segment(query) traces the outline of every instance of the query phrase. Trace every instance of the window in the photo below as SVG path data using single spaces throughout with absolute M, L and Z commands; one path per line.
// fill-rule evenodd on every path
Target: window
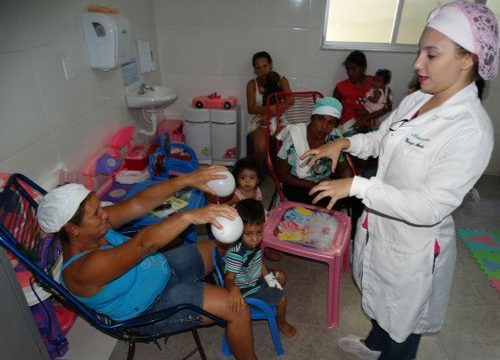
M 338 0 L 327 0 L 323 40 L 323 48 L 330 49 L 351 49 L 389 51 L 411 52 L 416 51 L 420 35 L 425 25 L 428 14 L 432 9 L 450 2 L 453 0 Z M 488 1 L 494 4 L 500 0 Z

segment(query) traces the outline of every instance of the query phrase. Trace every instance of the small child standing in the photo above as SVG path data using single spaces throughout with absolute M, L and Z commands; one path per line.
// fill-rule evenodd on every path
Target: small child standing
M 259 173 L 259 164 L 255 159 L 247 157 L 239 159 L 236 163 L 233 172 L 236 184 L 236 188 L 231 199 L 226 203 L 229 205 L 235 205 L 241 200 L 250 198 L 262 201 L 262 192 L 259 185 L 261 180 Z
M 375 74 L 372 81 L 372 87 L 368 92 L 365 97 L 364 107 L 356 110 L 356 114 L 363 118 L 365 121 L 365 125 L 369 126 L 373 129 L 378 127 L 380 124 L 377 118 L 370 115 L 384 108 L 391 95 L 391 88 L 387 85 L 390 83 L 392 74 L 390 70 L 386 69 L 378 69 Z
M 294 337 L 297 332 L 296 328 L 286 321 L 286 298 L 283 293 L 283 286 L 286 281 L 285 275 L 282 271 L 270 272 L 262 262 L 262 252 L 259 247 L 262 237 L 265 218 L 265 213 L 262 203 L 254 199 L 244 199 L 235 206 L 244 224 L 243 236 L 225 254 L 225 287 L 229 292 L 228 306 L 237 314 L 245 305 L 244 298 L 249 296 L 260 299 L 271 305 L 277 306 L 277 322 L 280 332 L 287 337 Z

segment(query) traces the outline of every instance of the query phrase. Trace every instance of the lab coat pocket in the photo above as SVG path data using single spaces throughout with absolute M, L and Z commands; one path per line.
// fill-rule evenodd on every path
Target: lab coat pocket
M 399 156 L 400 160 L 413 165 L 421 165 L 425 164 L 425 149 L 421 148 L 417 146 L 405 144 L 401 148 Z
M 372 247 L 373 266 L 375 272 L 389 284 L 397 287 L 396 296 L 400 291 L 412 291 L 414 284 L 424 282 L 432 276 L 433 252 L 433 243 L 429 241 L 429 245 L 419 251 L 414 248 L 408 248 L 395 243 L 376 238 L 372 236 L 370 240 Z

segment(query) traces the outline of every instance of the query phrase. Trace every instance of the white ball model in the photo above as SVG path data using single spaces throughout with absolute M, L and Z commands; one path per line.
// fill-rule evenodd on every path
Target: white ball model
M 243 233 L 243 229 L 244 227 L 242 219 L 238 215 L 234 220 L 230 220 L 226 218 L 222 217 L 217 217 L 216 219 L 223 227 L 222 229 L 218 229 L 213 225 L 211 225 L 211 229 L 214 236 L 219 242 L 228 244 L 232 243 L 236 241 L 240 238 Z
M 207 182 L 208 187 L 215 191 L 216 195 L 220 197 L 224 197 L 229 195 L 233 193 L 235 189 L 235 180 L 232 174 L 228 171 L 223 171 L 218 173 L 218 174 L 227 176 L 222 179 L 212 180 Z

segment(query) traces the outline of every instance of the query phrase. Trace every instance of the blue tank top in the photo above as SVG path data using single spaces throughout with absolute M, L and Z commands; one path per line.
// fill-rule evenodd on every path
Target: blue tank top
M 126 320 L 137 316 L 149 308 L 155 299 L 162 291 L 165 287 L 168 281 L 170 274 L 170 267 L 165 256 L 160 253 L 156 252 L 139 261 L 136 265 L 119 277 L 106 284 L 99 292 L 89 297 L 83 297 L 72 294 L 82 303 L 100 313 L 104 314 L 117 321 Z M 105 234 L 105 238 L 111 245 L 102 246 L 100 249 L 112 248 L 120 245 L 127 241 L 127 237 L 111 229 Z M 76 254 L 63 264 L 62 271 L 76 260 L 90 253 L 90 251 Z M 65 286 L 62 275 L 61 273 L 61 283 Z

